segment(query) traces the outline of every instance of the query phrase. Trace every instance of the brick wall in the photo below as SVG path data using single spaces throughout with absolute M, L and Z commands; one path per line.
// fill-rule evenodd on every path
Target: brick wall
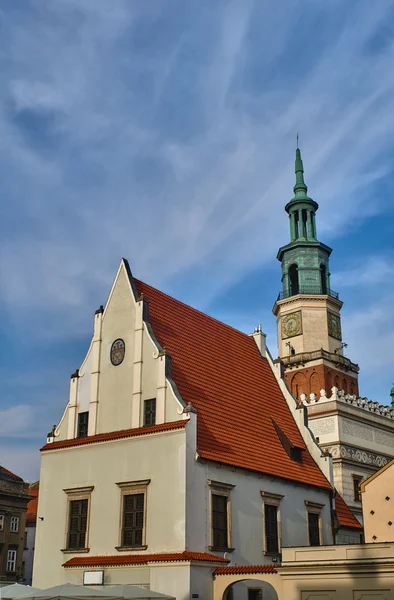
M 322 364 L 311 367 L 307 367 L 289 370 L 285 374 L 285 378 L 291 392 L 294 396 L 299 398 L 300 394 L 305 393 L 308 397 L 313 391 L 319 398 L 321 389 L 326 389 L 328 396 L 332 387 L 335 386 L 348 393 L 354 393 L 358 397 L 359 394 L 357 378 L 334 368 Z

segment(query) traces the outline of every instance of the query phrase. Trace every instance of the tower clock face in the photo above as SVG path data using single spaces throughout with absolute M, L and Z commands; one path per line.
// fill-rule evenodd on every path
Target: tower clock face
M 327 313 L 328 325 L 328 332 L 330 336 L 340 340 L 342 339 L 341 332 L 341 327 L 340 318 L 339 316 L 329 312 Z
M 301 310 L 284 316 L 281 323 L 282 335 L 282 339 L 299 335 L 302 333 L 302 325 Z
M 110 352 L 110 358 L 112 365 L 117 366 L 121 364 L 123 362 L 125 354 L 125 344 L 124 340 L 120 339 L 116 339 L 112 344 Z

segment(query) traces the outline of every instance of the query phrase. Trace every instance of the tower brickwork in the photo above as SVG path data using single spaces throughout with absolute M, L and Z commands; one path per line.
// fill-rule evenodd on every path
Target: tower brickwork
M 308 196 L 300 150 L 297 147 L 295 164 L 296 182 L 294 189 L 294 197 L 286 204 L 285 209 L 289 216 L 290 234 L 290 242 L 279 249 L 277 257 L 282 267 L 282 289 L 273 308 L 277 321 L 279 360 L 284 363 L 286 381 L 293 395 L 299 398 L 301 394 L 319 394 L 321 389 L 330 390 L 333 385 L 346 392 L 358 395 L 358 366 L 343 355 L 340 311 L 342 306 L 338 293 L 331 289 L 329 259 L 332 249 L 317 239 L 316 220 L 317 203 Z

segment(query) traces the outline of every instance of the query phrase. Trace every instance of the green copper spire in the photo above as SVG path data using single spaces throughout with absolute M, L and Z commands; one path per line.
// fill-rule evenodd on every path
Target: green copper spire
M 307 194 L 307 186 L 304 180 L 304 168 L 300 150 L 298 147 L 298 135 L 297 138 L 297 143 L 295 163 L 295 168 L 296 182 L 294 188 L 294 197 L 286 204 L 285 210 L 289 213 L 294 204 L 296 209 L 301 208 L 302 203 L 302 208 L 311 209 L 315 212 L 318 208 L 318 204 L 311 198 Z
M 294 192 L 297 197 L 301 196 L 300 191 L 306 199 L 310 199 L 306 195 L 307 191 L 307 187 L 304 180 L 304 172 L 300 149 L 297 146 L 296 152 L 295 169 L 296 179 L 296 183 L 294 187 Z
M 328 295 L 337 296 L 330 288 L 329 258 L 331 251 L 329 247 L 318 241 L 316 229 L 316 212 L 319 204 L 307 195 L 307 187 L 304 180 L 304 168 L 297 137 L 297 144 L 295 160 L 295 166 L 296 182 L 294 188 L 294 197 L 286 204 L 285 209 L 289 216 L 290 234 L 290 242 L 278 250 L 278 258 L 282 264 L 282 278 L 283 290 L 280 295 L 285 298 L 299 294 Z

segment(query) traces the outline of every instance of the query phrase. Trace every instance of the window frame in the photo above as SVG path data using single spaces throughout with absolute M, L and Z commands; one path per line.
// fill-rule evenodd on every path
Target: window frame
M 119 520 L 118 541 L 118 545 L 114 548 L 118 551 L 128 551 L 132 550 L 134 551 L 145 550 L 148 548 L 147 541 L 147 515 L 148 487 L 151 481 L 150 479 L 142 480 L 115 483 L 120 489 L 120 501 Z M 144 500 L 143 522 L 142 535 L 142 544 L 137 546 L 129 546 L 123 545 L 123 535 L 124 513 L 124 497 L 130 495 L 136 495 L 138 494 L 144 494 Z
M 323 533 L 322 518 L 322 511 L 325 505 L 309 501 L 305 501 L 307 517 L 307 531 L 308 543 L 310 547 L 318 547 L 324 545 Z M 313 514 L 318 516 L 318 522 L 319 544 L 317 545 L 312 545 L 311 543 L 309 529 L 309 514 Z
M 353 501 L 356 502 L 361 503 L 361 494 L 360 485 L 362 482 L 364 478 L 363 476 L 355 474 L 352 474 L 353 488 Z M 356 481 L 357 483 L 357 492 L 356 489 Z
M 77 432 L 76 438 L 81 438 L 88 437 L 89 419 L 89 410 L 85 411 L 82 411 L 78 412 L 77 419 Z M 81 427 L 80 420 L 80 416 L 84 415 L 84 419 L 87 414 L 86 423 L 83 423 L 83 427 L 87 426 L 86 427 L 86 435 L 81 435 L 80 432 L 80 425 Z
M 0 514 L 0 531 L 4 531 L 5 519 L 5 514 L 3 513 L 4 514 Z
M 15 549 L 9 548 L 7 552 L 6 572 L 9 573 L 16 573 L 17 567 L 17 550 Z M 10 558 L 10 554 L 13 554 L 14 558 Z M 14 568 L 10 567 L 10 565 L 14 565 Z
M 210 480 L 207 481 L 210 490 L 209 497 L 209 537 L 210 543 L 208 547 L 209 550 L 231 552 L 235 549 L 232 546 L 232 492 L 236 485 Z M 224 496 L 227 500 L 226 509 L 227 507 L 227 547 L 221 548 L 214 546 L 213 521 L 213 503 L 212 499 L 213 495 Z
M 262 515 L 263 537 L 263 554 L 266 556 L 276 556 L 280 554 L 281 550 L 282 536 L 281 519 L 280 502 L 284 496 L 277 494 L 269 492 L 262 491 L 260 492 L 262 499 Z M 267 543 L 265 513 L 265 504 L 272 506 L 276 506 L 277 510 L 277 528 L 278 548 L 278 552 L 269 552 L 267 549 Z
M 12 515 L 10 518 L 10 533 L 18 533 L 19 531 L 20 516 Z
M 143 427 L 148 427 L 156 425 L 157 409 L 157 399 L 155 398 L 148 398 L 143 401 Z M 154 416 L 153 423 L 147 423 L 146 420 L 147 410 L 148 403 L 153 403 L 154 409 L 155 410 L 151 410 L 149 414 L 154 414 Z
M 65 528 L 64 537 L 64 547 L 60 550 L 64 553 L 86 553 L 90 551 L 89 543 L 90 525 L 91 503 L 91 496 L 94 486 L 86 486 L 84 487 L 63 489 L 67 497 Z M 69 537 L 70 517 L 71 501 L 87 500 L 88 502 L 86 530 L 85 535 L 85 546 L 82 548 L 70 548 L 68 545 Z

